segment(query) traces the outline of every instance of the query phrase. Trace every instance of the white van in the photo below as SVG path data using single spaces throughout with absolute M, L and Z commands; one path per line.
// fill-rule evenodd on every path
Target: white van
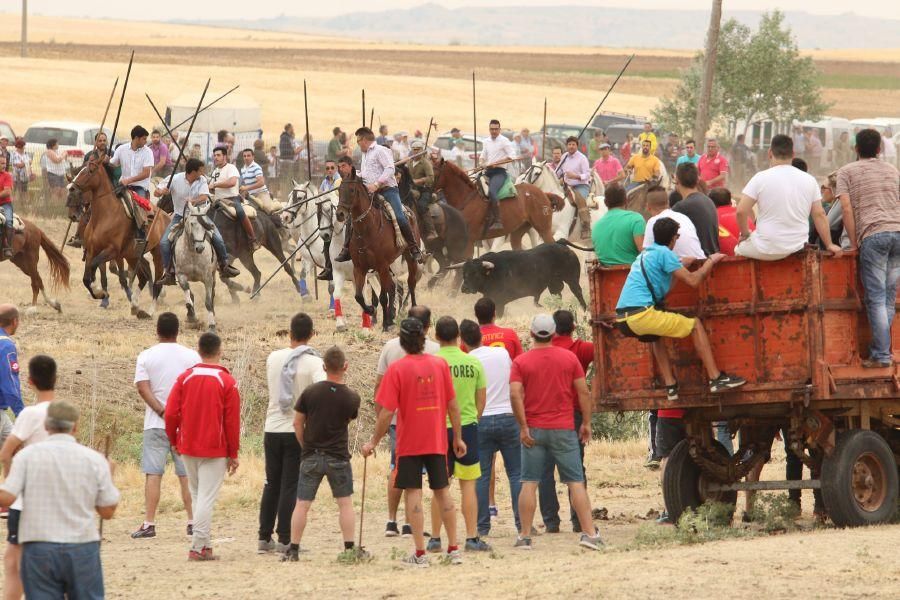
M 85 154 L 94 148 L 94 138 L 100 129 L 100 125 L 96 123 L 63 121 L 40 121 L 31 125 L 26 131 L 23 137 L 26 143 L 26 150 L 32 155 L 35 172 L 40 172 L 40 160 L 46 150 L 46 141 L 55 138 L 58 142 L 60 151 L 67 150 L 67 161 L 71 169 L 81 168 Z M 112 133 L 110 128 L 104 126 L 104 131 L 109 137 Z

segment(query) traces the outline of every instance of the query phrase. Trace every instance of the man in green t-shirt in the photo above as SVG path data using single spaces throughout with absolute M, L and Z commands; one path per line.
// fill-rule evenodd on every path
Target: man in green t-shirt
M 604 201 L 609 211 L 594 225 L 591 237 L 598 260 L 603 266 L 631 265 L 641 251 L 646 225 L 644 218 L 640 213 L 624 209 L 627 199 L 626 190 L 620 184 L 611 184 L 606 188 Z
M 336 161 L 338 158 L 343 146 L 341 136 L 342 131 L 339 126 L 338 127 L 333 128 L 333 136 L 327 145 L 326 154 L 326 160 Z
M 459 346 L 459 325 L 453 317 L 446 316 L 439 319 L 435 325 L 435 336 L 441 347 L 436 355 L 448 362 L 457 403 L 460 410 L 463 440 L 466 444 L 467 452 L 463 457 L 457 457 L 452 450 L 452 426 L 447 420 L 449 448 L 447 455 L 448 473 L 459 481 L 462 500 L 462 509 L 466 530 L 465 551 L 490 551 L 491 547 L 479 538 L 477 532 L 477 505 L 476 483 L 481 475 L 480 460 L 478 450 L 478 423 L 485 406 L 487 381 L 483 365 L 479 359 L 463 352 Z M 437 504 L 433 502 L 431 508 L 433 533 L 427 545 L 428 552 L 441 552 L 440 534 L 442 521 Z

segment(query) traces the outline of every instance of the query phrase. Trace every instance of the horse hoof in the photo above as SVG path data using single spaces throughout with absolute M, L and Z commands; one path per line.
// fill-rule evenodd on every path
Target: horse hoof
M 146 320 L 151 318 L 151 315 L 145 311 L 141 309 L 138 309 L 136 313 L 137 318 L 141 320 Z
M 343 332 L 347 330 L 347 328 L 346 324 L 338 324 L 335 329 L 336 329 L 337 332 Z
M 191 315 L 188 315 L 186 321 L 187 319 L 187 323 L 191 324 L 195 324 L 198 322 L 195 316 Z
M 58 313 L 62 314 L 62 308 L 60 303 L 59 302 L 55 302 L 55 303 L 51 305 Z
M 130 311 L 132 316 L 137 316 L 138 314 L 138 309 L 134 306 L 132 304 Z
M 107 309 L 109 305 L 109 300 L 108 298 L 104 298 L 100 303 L 100 308 Z M 136 311 L 132 307 L 132 314 L 135 314 Z

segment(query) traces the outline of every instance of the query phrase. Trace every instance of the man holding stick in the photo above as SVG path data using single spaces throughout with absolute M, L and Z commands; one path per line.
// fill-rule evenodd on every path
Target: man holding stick
M 489 181 L 489 197 L 490 201 L 488 214 L 489 222 L 488 230 L 503 230 L 503 225 L 500 220 L 498 195 L 509 177 L 504 161 L 508 162 L 518 158 L 518 152 L 513 142 L 501 134 L 501 126 L 499 120 L 491 119 L 489 126 L 490 137 L 482 139 L 482 150 L 479 160 L 485 167 L 484 172 Z

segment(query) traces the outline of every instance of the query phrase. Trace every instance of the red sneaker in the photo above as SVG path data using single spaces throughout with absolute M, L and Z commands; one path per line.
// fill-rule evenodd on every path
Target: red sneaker
M 191 561 L 214 561 L 219 559 L 218 555 L 214 557 L 212 548 L 204 547 L 199 553 L 193 549 L 189 551 L 188 560 Z

